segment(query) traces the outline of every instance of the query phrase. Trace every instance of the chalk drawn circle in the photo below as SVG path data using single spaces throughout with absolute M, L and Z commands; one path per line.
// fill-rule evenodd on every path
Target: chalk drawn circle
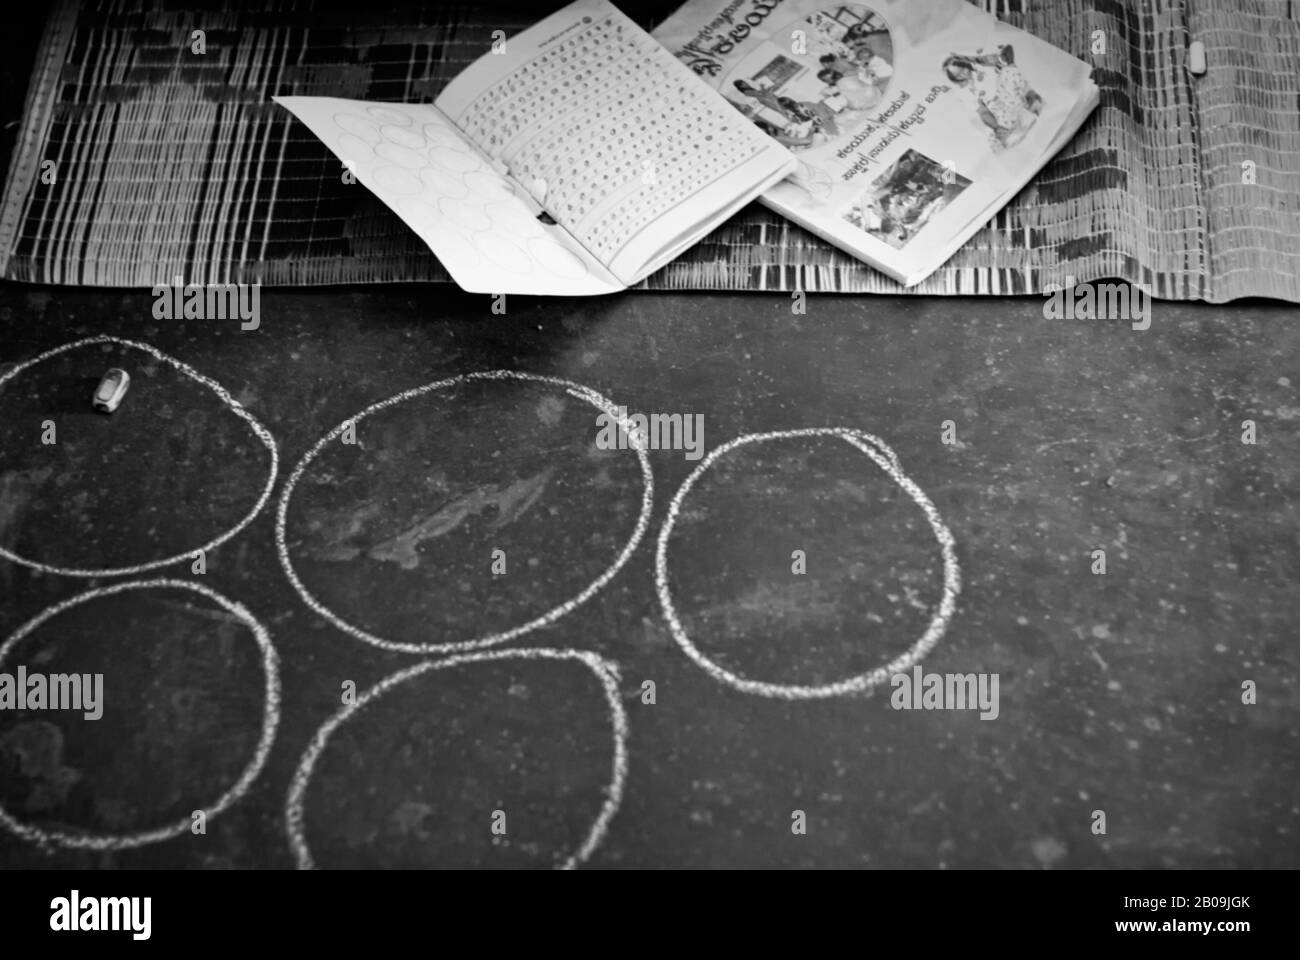
M 373 145 L 380 143 L 382 138 L 378 129 L 366 118 L 354 114 L 340 113 L 334 115 L 334 122 L 341 130 Z
M 380 128 L 381 135 L 386 139 L 399 146 L 419 150 L 424 149 L 427 145 L 427 141 L 419 132 L 400 126 L 387 124 Z
M 403 146 L 386 141 L 375 147 L 374 152 L 379 157 L 404 168 L 414 170 L 427 166 L 427 161 L 422 154 Z
M 387 165 L 376 168 L 373 172 L 372 179 L 376 188 L 395 195 L 406 196 L 417 194 L 421 191 L 421 184 L 416 175 L 409 170 L 396 166 Z
M 463 652 L 494 646 L 549 625 L 586 602 L 608 583 L 626 563 L 641 541 L 648 526 L 653 504 L 653 476 L 644 438 L 635 428 L 625 412 L 604 396 L 591 388 L 561 378 L 509 370 L 493 370 L 468 373 L 413 388 L 371 405 L 356 415 L 341 422 L 311 447 L 295 467 L 284 484 L 278 504 L 275 533 L 277 552 L 283 569 L 291 584 L 309 608 L 343 632 L 370 645 L 393 651 L 420 654 L 442 654 Z M 515 380 L 555 385 L 562 388 L 570 395 L 588 403 L 607 415 L 628 434 L 628 447 L 636 453 L 641 470 L 643 482 L 641 507 L 631 535 L 613 562 L 579 593 L 548 611 L 517 627 L 471 640 L 446 643 L 411 643 L 386 640 L 345 620 L 323 604 L 301 582 L 289 556 L 286 534 L 288 509 L 294 490 L 308 467 L 328 444 L 338 439 L 349 425 L 357 425 L 368 416 L 416 397 L 469 382 Z
M 264 488 L 250 511 L 235 525 L 202 545 L 162 559 L 134 565 L 114 568 L 78 568 L 54 566 L 24 557 L 0 545 L 0 558 L 49 574 L 83 578 L 133 575 L 190 560 L 199 552 L 210 552 L 237 535 L 258 515 L 269 499 L 278 475 L 279 465 L 278 447 L 272 434 L 217 382 L 200 374 L 190 366 L 146 343 L 108 335 L 97 335 L 55 347 L 31 359 L 21 362 L 0 376 L 0 389 L 21 372 L 60 354 L 94 344 L 114 343 L 143 352 L 165 363 L 211 390 L 237 416 L 245 422 L 270 453 L 269 469 Z
M 568 278 L 580 278 L 586 276 L 589 272 L 587 267 L 580 258 L 550 237 L 542 237 L 528 240 L 528 248 L 534 258 L 543 269 L 553 274 Z
M 371 144 L 359 137 L 349 133 L 342 133 L 337 139 L 338 149 L 344 155 L 345 159 L 362 160 L 369 160 L 374 154 Z
M 458 199 L 468 196 L 469 190 L 463 179 L 432 166 L 426 166 L 420 172 L 420 180 L 438 195 Z
M 474 245 L 484 257 L 500 268 L 518 274 L 528 274 L 532 272 L 533 262 L 526 252 L 513 243 L 491 233 L 479 233 L 474 238 Z
M 954 611 L 960 588 L 960 573 L 954 539 L 928 496 L 903 472 L 895 452 L 879 438 L 856 429 L 824 427 L 746 434 L 714 448 L 686 479 L 671 500 L 658 538 L 655 562 L 655 579 L 662 610 L 674 639 L 691 660 L 717 680 L 743 692 L 787 700 L 819 699 L 864 692 L 913 667 L 941 640 Z M 692 643 L 678 617 L 668 583 L 667 560 L 668 541 L 685 497 L 704 473 L 723 454 L 747 444 L 780 439 L 831 435 L 844 440 L 864 453 L 912 498 L 924 513 L 940 546 L 943 562 L 943 592 L 941 601 L 924 633 L 908 650 L 876 670 L 831 683 L 813 686 L 770 683 L 746 678 L 715 663 Z
M 454 224 L 472 232 L 484 231 L 490 229 L 491 222 L 483 208 L 475 203 L 445 197 L 438 200 L 438 208 L 443 215 Z
M 367 108 L 368 113 L 383 124 L 402 126 L 409 126 L 412 122 L 410 117 L 405 113 L 388 107 L 373 105 Z
M 443 147 L 462 152 L 469 152 L 469 145 L 450 128 L 440 123 L 426 123 L 423 128 L 425 140 L 432 146 Z
M 478 157 L 472 154 L 441 146 L 435 146 L 429 149 L 430 160 L 452 173 L 465 173 L 479 169 L 482 165 Z
M 351 717 L 395 687 L 426 673 L 472 663 L 530 659 L 549 660 L 576 660 L 589 668 L 601 683 L 610 712 L 614 749 L 610 781 L 605 790 L 605 799 L 583 842 L 560 864 L 560 869 L 570 870 L 585 862 L 600 844 L 621 803 L 627 771 L 627 721 L 618 686 L 619 672 L 615 664 L 589 651 L 551 648 L 529 648 L 478 652 L 422 662 L 394 673 L 359 695 L 353 703 L 346 705 L 327 720 L 312 738 L 295 771 L 286 800 L 285 814 L 288 837 L 299 870 L 316 868 L 305 834 L 305 795 L 318 760 L 334 732 Z
M 214 803 L 199 807 L 209 821 L 221 814 L 245 794 L 259 775 L 271 750 L 280 718 L 279 660 L 267 629 L 245 606 L 193 581 L 160 578 L 121 582 L 90 589 L 47 608 L 18 628 L 0 647 L 0 664 L 18 643 L 47 621 L 71 608 L 93 599 L 133 590 L 170 588 L 193 591 L 216 603 L 247 626 L 253 633 L 261 654 L 261 663 L 265 680 L 263 713 L 259 738 L 254 754 L 238 778 Z M 45 829 L 18 821 L 0 803 L 0 825 L 23 840 L 41 845 L 51 845 L 66 849 L 84 849 L 102 851 L 132 849 L 164 841 L 189 833 L 193 822 L 191 814 L 170 825 L 128 834 L 76 833 Z

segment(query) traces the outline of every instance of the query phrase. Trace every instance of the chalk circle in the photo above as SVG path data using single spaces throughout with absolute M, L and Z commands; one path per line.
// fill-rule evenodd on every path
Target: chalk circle
M 587 267 L 580 258 L 548 235 L 528 240 L 529 251 L 540 266 L 546 271 L 556 275 L 568 278 L 580 278 L 586 276 L 589 272 Z
M 427 166 L 428 162 L 422 154 L 403 146 L 386 141 L 373 148 L 375 153 L 380 158 L 408 169 L 415 170 Z
M 264 488 L 250 511 L 233 527 L 205 543 L 172 556 L 131 566 L 112 568 L 78 568 L 54 566 L 24 557 L 0 545 L 0 557 L 15 563 L 50 574 L 82 578 L 133 575 L 193 559 L 195 554 L 214 550 L 242 531 L 260 512 L 268 501 L 276 481 L 279 467 L 278 447 L 272 434 L 217 382 L 200 374 L 188 365 L 148 344 L 108 335 L 97 335 L 58 346 L 18 364 L 0 376 L 0 388 L 22 372 L 60 354 L 90 345 L 114 343 L 143 352 L 165 363 L 213 391 L 233 413 L 245 422 L 270 453 L 269 471 Z
M 351 717 L 395 687 L 426 673 L 472 663 L 530 659 L 578 661 L 588 667 L 601 683 L 610 710 L 614 749 L 610 781 L 605 790 L 605 799 L 583 842 L 560 864 L 560 869 L 573 869 L 588 859 L 601 842 L 621 803 L 627 771 L 627 721 L 618 686 L 619 676 L 617 665 L 589 651 L 551 648 L 526 648 L 463 654 L 422 662 L 394 673 L 367 690 L 327 720 L 312 738 L 295 771 L 287 797 L 285 814 L 288 837 L 299 869 L 315 869 L 316 865 L 306 839 L 304 799 L 316 764 L 334 732 Z
M 427 146 L 427 141 L 420 133 L 403 126 L 398 126 L 391 124 L 386 124 L 380 128 L 381 135 L 386 139 L 397 145 L 412 149 L 422 150 Z
M 386 165 L 375 168 L 371 176 L 376 188 L 391 194 L 408 196 L 418 194 L 421 189 L 420 180 L 409 170 L 394 165 Z
M 518 274 L 531 274 L 533 267 L 533 262 L 530 256 L 515 244 L 491 233 L 479 233 L 474 238 L 474 245 L 484 257 L 500 268 Z
M 457 173 L 465 173 L 479 169 L 483 165 L 478 157 L 470 153 L 458 151 L 449 147 L 439 146 L 430 147 L 429 156 L 432 161 L 450 172 Z
M 451 128 L 441 123 L 426 123 L 423 127 L 424 139 L 432 146 L 443 147 L 462 152 L 470 152 L 468 144 Z
M 653 504 L 653 477 L 644 437 L 636 429 L 626 412 L 595 390 L 565 379 L 510 370 L 492 370 L 468 373 L 416 387 L 373 404 L 356 415 L 341 422 L 312 446 L 292 471 L 282 489 L 277 511 L 275 535 L 278 557 L 289 581 L 307 605 L 320 616 L 348 635 L 381 649 L 418 654 L 449 654 L 495 646 L 549 625 L 586 602 L 610 581 L 626 563 L 639 544 L 647 528 Z M 323 450 L 347 429 L 375 413 L 429 393 L 470 382 L 512 380 L 554 385 L 562 388 L 573 397 L 585 401 L 610 417 L 629 437 L 628 445 L 637 455 L 643 478 L 642 500 L 639 514 L 631 535 L 612 564 L 576 595 L 530 621 L 511 629 L 470 640 L 446 643 L 411 643 L 386 640 L 348 622 L 321 603 L 303 584 L 292 564 L 287 545 L 287 513 L 292 494 L 307 468 Z
M 948 627 L 960 589 L 960 575 L 954 540 L 930 499 L 902 470 L 896 454 L 883 440 L 857 429 L 824 427 L 749 434 L 730 440 L 711 451 L 682 484 L 671 501 L 658 538 L 655 562 L 656 585 L 665 619 L 676 642 L 689 657 L 716 680 L 747 693 L 788 700 L 819 699 L 864 692 L 911 668 L 933 649 Z M 940 603 L 923 635 L 904 653 L 875 670 L 832 683 L 813 686 L 770 683 L 746 678 L 715 663 L 692 643 L 678 617 L 668 584 L 667 557 L 668 542 L 684 499 L 707 469 L 725 453 L 748 444 L 780 439 L 820 436 L 837 436 L 867 455 L 876 465 L 900 486 L 923 511 L 940 545 L 943 562 L 943 593 Z
M 445 196 L 455 199 L 464 198 L 469 194 L 469 188 L 461 177 L 452 175 L 441 169 L 431 166 L 426 166 L 421 170 L 419 175 L 425 186 L 431 190 L 439 197 Z
M 341 130 L 373 145 L 380 143 L 382 138 L 380 132 L 372 122 L 364 117 L 347 113 L 339 113 L 334 115 L 334 122 Z
M 404 112 L 383 106 L 373 105 L 366 108 L 368 113 L 383 124 L 403 126 L 409 126 L 412 122 L 410 117 Z
M 188 590 L 210 599 L 250 628 L 259 647 L 265 680 L 264 705 L 260 736 L 253 756 L 237 780 L 215 802 L 199 807 L 209 821 L 225 811 L 244 795 L 261 772 L 273 744 L 280 716 L 279 660 L 267 629 L 246 607 L 205 586 L 186 580 L 160 578 L 156 579 L 120 582 L 90 589 L 47 608 L 17 629 L 0 647 L 0 664 L 18 643 L 46 622 L 69 609 L 91 600 L 128 591 L 161 588 Z M 160 842 L 190 833 L 193 821 L 190 813 L 170 825 L 128 834 L 72 833 L 56 830 L 48 830 L 18 821 L 0 803 L 0 825 L 21 839 L 41 845 L 52 845 L 66 849 L 85 849 L 102 851 L 132 849 Z

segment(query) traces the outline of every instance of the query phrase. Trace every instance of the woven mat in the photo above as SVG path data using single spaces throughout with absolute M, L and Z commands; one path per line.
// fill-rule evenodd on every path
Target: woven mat
M 112 0 L 98 5 L 63 2 L 52 9 L 38 56 L 21 131 L 0 211 L 0 276 L 35 282 L 133 287 L 183 281 L 300 284 L 449 280 L 435 258 L 381 203 L 358 185 L 344 183 L 337 162 L 320 142 L 268 98 L 292 94 L 429 102 L 449 78 L 490 48 L 493 29 L 515 32 L 561 4 L 520 8 L 394 5 L 387 0 L 321 9 L 288 0 L 249 2 L 216 12 Z M 1300 3 L 1265 0 L 986 0 L 987 10 L 1095 64 L 1102 104 L 1070 145 L 960 253 L 913 292 L 929 294 L 1035 294 L 1046 284 L 1116 278 L 1147 284 L 1156 297 L 1220 302 L 1251 295 L 1300 300 Z M 755 204 L 643 284 L 646 288 L 900 292 L 898 284 Z M 1183 67 L 1190 36 L 1204 41 L 1212 70 L 1194 81 Z M 672 11 L 672 2 L 652 10 L 624 8 L 649 29 Z M 195 29 L 205 31 L 205 54 L 190 50 Z M 1106 42 L 1105 54 L 1090 53 L 1098 35 Z

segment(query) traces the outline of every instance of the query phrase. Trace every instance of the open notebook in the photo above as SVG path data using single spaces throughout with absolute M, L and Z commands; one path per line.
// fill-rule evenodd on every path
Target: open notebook
M 795 170 L 798 162 L 788 150 L 739 115 L 717 92 L 606 0 L 579 0 L 516 36 L 502 40 L 454 79 L 431 104 L 382 103 L 319 97 L 275 97 L 329 147 L 358 182 L 370 189 L 425 241 L 460 286 L 472 292 L 576 295 L 608 293 L 629 287 L 676 257 L 746 204 Z

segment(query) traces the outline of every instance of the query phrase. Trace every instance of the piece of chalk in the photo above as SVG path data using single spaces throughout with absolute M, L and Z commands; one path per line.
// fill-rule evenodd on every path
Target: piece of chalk
M 1205 48 L 1203 42 L 1198 40 L 1192 42 L 1189 47 L 1188 56 L 1188 68 L 1193 75 L 1201 75 L 1205 73 L 1207 69 L 1207 64 Z
M 98 385 L 92 399 L 92 405 L 96 410 L 107 413 L 111 413 L 115 411 L 127 391 L 130 381 L 129 373 L 119 368 L 112 368 L 105 373 Z

